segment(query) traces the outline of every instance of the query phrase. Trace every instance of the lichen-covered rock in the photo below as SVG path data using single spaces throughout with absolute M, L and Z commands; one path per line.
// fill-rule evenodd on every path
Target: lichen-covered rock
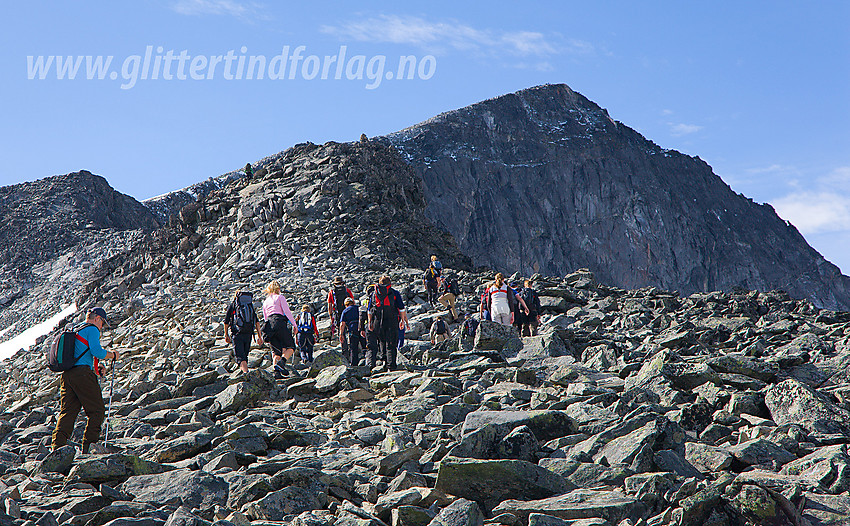
M 838 406 L 810 387 L 796 380 L 788 379 L 768 387 L 765 393 L 765 403 L 774 421 L 778 424 L 798 424 L 812 432 L 831 434 L 837 433 L 850 434 L 850 412 Z

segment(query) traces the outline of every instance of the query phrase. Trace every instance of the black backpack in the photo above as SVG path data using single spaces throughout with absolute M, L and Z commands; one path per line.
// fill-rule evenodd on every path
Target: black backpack
M 334 301 L 334 305 L 336 310 L 336 313 L 340 313 L 344 310 L 345 306 L 344 304 L 345 298 L 349 297 L 347 289 L 344 285 L 341 287 L 337 287 L 332 290 L 332 297 Z
M 243 292 L 238 295 L 234 301 L 234 317 L 233 317 L 235 333 L 253 333 L 254 325 L 256 319 L 256 315 L 253 304 L 253 297 L 251 292 Z
M 384 333 L 390 331 L 394 327 L 397 331 L 398 317 L 398 311 L 395 305 L 394 298 L 390 291 L 390 285 L 376 285 L 375 291 L 373 297 L 372 307 L 373 331 Z
M 466 338 L 473 338 L 477 330 L 479 323 L 476 319 L 470 317 L 465 320 L 462 327 L 461 332 L 461 337 Z
M 459 287 L 458 286 L 457 281 L 450 277 L 446 277 L 444 280 L 445 288 L 446 292 L 450 293 L 456 296 L 456 297 L 460 295 Z
M 47 365 L 50 370 L 56 372 L 63 372 L 71 369 L 74 365 L 85 353 L 90 351 L 89 342 L 77 334 L 80 330 L 92 324 L 85 324 L 74 330 L 64 330 L 57 334 L 51 342 L 47 350 Z M 81 354 L 77 355 L 75 351 L 75 346 L 77 340 L 84 344 L 86 348 Z
M 520 296 L 523 300 L 530 311 L 535 312 L 539 312 L 540 308 L 540 303 L 539 298 L 535 290 L 531 288 L 527 287 L 520 292 Z
M 439 319 L 434 322 L 436 327 L 435 331 L 437 335 L 441 335 L 447 333 L 448 329 L 446 323 L 441 319 Z

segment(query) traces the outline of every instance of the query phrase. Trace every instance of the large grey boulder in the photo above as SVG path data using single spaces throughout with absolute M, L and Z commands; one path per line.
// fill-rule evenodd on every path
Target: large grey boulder
M 512 358 L 519 352 L 523 345 L 522 341 L 513 326 L 508 326 L 482 319 L 476 332 L 474 343 L 474 350 L 480 350 L 482 351 L 491 350 L 500 352 L 505 358 Z
M 762 439 L 758 439 L 744 442 L 728 448 L 729 453 L 737 460 L 746 465 L 754 465 L 773 464 L 780 466 L 797 459 L 795 455 L 770 441 Z
M 71 445 L 66 445 L 50 452 L 39 464 L 35 469 L 35 473 L 66 473 L 70 470 L 76 455 L 76 448 Z
M 191 510 L 183 506 L 181 506 L 170 515 L 164 526 L 210 526 L 212 523 L 192 513 Z
M 569 492 L 574 486 L 563 478 L 535 464 L 518 460 L 483 460 L 446 457 L 440 463 L 435 489 L 478 502 L 487 510 L 491 510 L 500 502 L 508 498 L 537 499 Z
M 508 431 L 520 426 L 527 426 L 539 441 L 546 441 L 576 433 L 575 423 L 564 411 L 543 411 L 477 411 L 469 413 L 465 418 L 462 428 L 462 433 L 466 435 L 480 428 L 490 424 Z
M 144 454 L 144 458 L 160 463 L 165 463 L 183 460 L 193 457 L 202 451 L 209 448 L 213 441 L 224 434 L 223 429 L 219 426 L 211 426 L 178 437 L 168 441 L 162 442 L 154 448 Z
M 216 505 L 225 506 L 227 502 L 228 490 L 228 484 L 220 478 L 203 471 L 191 471 L 187 469 L 178 469 L 167 473 L 133 476 L 121 485 L 121 491 L 133 497 L 135 501 L 160 505 L 183 505 L 191 508 L 208 509 Z
M 659 449 L 683 448 L 684 434 L 681 429 L 664 419 L 657 419 L 646 424 L 642 427 L 622 436 L 615 438 L 603 446 L 599 452 L 594 455 L 594 460 L 598 462 L 604 458 L 609 465 L 618 464 L 630 464 L 643 449 L 647 447 L 654 450 Z
M 214 371 L 205 371 L 198 373 L 185 376 L 180 379 L 177 384 L 174 395 L 175 398 L 188 396 L 198 387 L 204 386 L 213 383 L 218 377 L 218 372 Z
M 440 512 L 427 526 L 483 526 L 484 522 L 484 517 L 477 503 L 464 499 L 459 499 L 443 509 Z
M 646 506 L 641 501 L 617 491 L 582 489 L 577 489 L 568 493 L 543 499 L 533 500 L 506 500 L 502 502 L 492 510 L 492 514 L 510 513 L 516 516 L 523 524 L 527 523 L 530 513 L 540 513 L 564 519 L 574 519 L 601 518 L 607 520 L 609 524 L 616 524 L 625 519 L 630 519 L 634 521 L 640 519 L 647 510 Z
M 320 502 L 311 492 L 303 488 L 291 486 L 268 494 L 259 500 L 245 504 L 240 511 L 252 520 L 281 521 L 286 515 L 294 515 L 320 508 Z
M 81 482 L 93 484 L 121 480 L 134 475 L 145 475 L 161 473 L 175 469 L 170 466 L 144 460 L 135 455 L 117 454 L 80 458 L 69 472 L 67 479 L 73 482 Z
M 236 412 L 261 399 L 268 399 L 270 390 L 274 383 L 274 379 L 270 373 L 264 369 L 251 370 L 245 377 L 239 377 L 235 383 L 231 383 L 225 390 L 215 396 L 215 401 L 207 411 L 212 415 L 228 412 Z

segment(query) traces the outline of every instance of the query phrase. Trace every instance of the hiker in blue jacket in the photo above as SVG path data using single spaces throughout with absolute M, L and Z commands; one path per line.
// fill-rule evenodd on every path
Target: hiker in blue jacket
M 81 409 L 85 411 L 87 422 L 82 443 L 82 453 L 88 453 L 91 445 L 99 440 L 101 426 L 104 420 L 106 411 L 95 369 L 95 358 L 99 360 L 110 359 L 116 360 L 120 357 L 118 351 L 105 351 L 100 344 L 101 331 L 108 325 L 106 311 L 100 307 L 95 307 L 87 313 L 85 323 L 77 332 L 77 339 L 75 343 L 75 356 L 79 356 L 72 368 L 62 373 L 60 380 L 60 413 L 52 437 L 52 446 L 54 450 L 64 446 L 73 432 L 75 421 Z

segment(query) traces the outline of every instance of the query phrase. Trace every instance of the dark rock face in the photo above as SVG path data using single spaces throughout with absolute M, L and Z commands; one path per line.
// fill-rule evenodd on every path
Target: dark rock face
M 601 281 L 629 288 L 653 285 L 685 293 L 740 288 L 766 290 L 781 289 L 827 308 L 850 309 L 850 279 L 808 245 L 796 229 L 780 219 L 769 205 L 759 205 L 730 189 L 703 160 L 661 148 L 628 127 L 611 119 L 606 111 L 565 85 L 546 85 L 503 96 L 440 115 L 422 123 L 382 138 L 399 149 L 423 180 L 429 218 L 455 236 L 461 249 L 477 264 L 524 273 L 564 274 L 580 267 L 590 268 Z

